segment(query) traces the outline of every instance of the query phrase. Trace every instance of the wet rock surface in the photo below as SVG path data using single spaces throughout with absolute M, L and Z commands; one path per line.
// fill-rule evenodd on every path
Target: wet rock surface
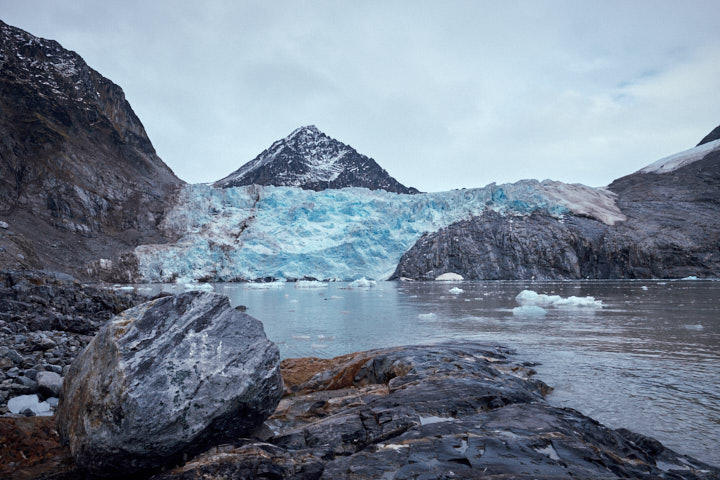
M 453 343 L 430 346 L 414 346 L 359 353 L 328 361 L 314 359 L 284 360 L 282 370 L 288 372 L 287 392 L 296 392 L 284 398 L 267 424 L 275 433 L 263 439 L 246 439 L 207 452 L 176 469 L 157 475 L 154 479 L 287 478 L 300 479 L 539 478 L 719 478 L 720 470 L 666 449 L 652 439 L 623 430 L 611 430 L 576 411 L 551 407 L 542 397 L 549 387 L 532 379 L 532 368 L 512 360 L 509 351 L 494 346 L 465 343 Z
M 104 326 L 67 371 L 56 416 L 61 440 L 68 443 L 78 466 L 94 475 L 126 474 L 163 467 L 209 447 L 250 434 L 273 412 L 282 394 L 279 351 L 275 344 L 268 340 L 259 321 L 231 307 L 227 297 L 213 293 L 190 292 L 147 302 L 122 312 Z
M 2 270 L 0 274 L 0 415 L 7 413 L 7 401 L 16 396 L 38 394 L 42 399 L 57 397 L 60 380 L 65 371 L 101 326 L 115 315 L 147 299 L 135 294 L 110 290 L 82 284 L 65 275 L 36 271 L 18 271 Z
M 607 189 L 617 194 L 618 206 L 627 219 L 611 226 L 590 218 L 569 214 L 560 219 L 540 213 L 522 217 L 503 217 L 492 211 L 455 223 L 440 231 L 424 235 L 402 257 L 392 277 L 431 280 L 444 272 L 457 272 L 467 279 L 520 279 L 649 278 L 720 277 L 720 217 L 716 214 L 720 208 L 720 152 L 715 151 L 700 160 L 668 173 L 635 173 L 614 181 Z

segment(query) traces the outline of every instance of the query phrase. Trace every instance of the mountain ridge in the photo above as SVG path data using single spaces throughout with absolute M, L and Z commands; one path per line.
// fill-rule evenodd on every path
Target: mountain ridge
M 388 174 L 375 160 L 360 153 L 350 146 L 328 136 L 312 124 L 298 128 L 282 139 L 278 140 L 252 160 L 222 179 L 214 182 L 213 186 L 225 188 L 256 184 L 260 185 L 291 186 L 318 191 L 330 188 L 363 187 L 368 189 L 410 194 L 419 192 L 414 188 L 404 186 Z

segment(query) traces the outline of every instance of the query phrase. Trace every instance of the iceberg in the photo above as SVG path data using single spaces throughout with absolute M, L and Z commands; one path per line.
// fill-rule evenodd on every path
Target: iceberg
M 517 183 L 422 194 L 400 194 L 362 188 L 349 188 L 315 191 L 298 188 L 254 185 L 220 189 L 206 184 L 185 185 L 180 191 L 178 199 L 161 224 L 162 229 L 177 239 L 176 243 L 137 246 L 133 252 L 138 264 L 139 281 L 153 283 L 170 282 L 193 283 L 199 280 L 228 281 L 255 280 L 260 278 L 337 280 L 350 281 L 363 277 L 369 280 L 385 280 L 391 275 L 403 254 L 424 234 L 489 210 L 508 216 L 528 215 L 536 211 L 542 211 L 559 219 L 570 213 L 584 214 L 608 223 L 623 218 L 615 203 L 615 196 L 606 190 L 551 181 L 524 180 Z
M 436 281 L 441 281 L 454 282 L 463 281 L 464 277 L 463 276 L 456 273 L 449 272 L 447 273 L 442 274 L 435 278 Z
M 464 290 L 456 287 L 454 287 L 449 290 L 449 293 L 456 295 L 460 294 L 464 292 Z
M 602 300 L 597 300 L 593 296 L 582 297 L 571 296 L 566 298 L 557 295 L 550 295 L 540 294 L 531 290 L 522 290 L 516 297 L 516 302 L 523 307 L 528 306 L 551 307 L 583 307 L 598 308 L 602 307 Z
M 372 287 L 376 285 L 376 282 L 372 280 L 369 280 L 364 277 L 361 278 L 353 281 L 348 285 L 348 287 L 353 288 L 368 288 Z

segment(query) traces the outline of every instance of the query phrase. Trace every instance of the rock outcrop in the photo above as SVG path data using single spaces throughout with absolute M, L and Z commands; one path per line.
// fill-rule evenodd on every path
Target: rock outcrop
M 406 187 L 393 178 L 371 158 L 359 153 L 354 149 L 326 135 L 312 125 L 298 128 L 285 138 L 277 141 L 269 148 L 228 176 L 216 182 L 215 186 L 224 188 L 256 184 L 260 185 L 293 186 L 316 191 L 349 187 L 362 187 L 374 190 L 384 190 L 396 193 L 418 193 L 417 189 Z
M 424 235 L 402 257 L 392 277 L 429 280 L 445 272 L 456 272 L 469 279 L 681 278 L 692 275 L 700 277 L 720 277 L 720 174 L 720 146 L 717 139 L 700 142 L 703 146 L 662 160 L 640 171 L 614 181 L 608 189 L 617 195 L 617 204 L 626 220 L 610 225 L 578 214 L 569 214 L 560 219 L 538 212 L 527 216 L 505 217 L 489 212 L 453 224 L 439 231 Z
M 58 430 L 63 441 L 68 443 L 78 466 L 96 475 L 126 474 L 165 466 L 208 447 L 248 435 L 273 412 L 283 391 L 278 348 L 267 339 L 259 321 L 230 307 L 227 297 L 212 293 L 192 292 L 154 300 L 125 311 L 105 325 L 73 364 L 66 375 L 57 416 Z
M 55 41 L 42 39 L 0 21 L 0 218 L 5 226 L 0 231 L 0 268 L 48 268 L 72 273 L 80 278 L 89 276 L 86 264 L 94 260 L 116 260 L 119 254 L 141 243 L 161 243 L 165 240 L 157 227 L 176 187 L 183 184 L 157 155 L 141 123 L 126 100 L 122 89 L 88 66 L 78 54 L 65 49 Z M 104 272 L 90 271 L 95 276 Z
M 611 430 L 574 410 L 551 407 L 542 397 L 549 387 L 533 378 L 532 364 L 522 363 L 503 347 L 473 343 L 448 343 L 439 345 L 400 347 L 362 352 L 329 359 L 286 359 L 281 364 L 286 394 L 264 427 L 243 438 L 229 439 L 226 444 L 212 447 L 179 466 L 152 476 L 153 480 L 188 479 L 222 480 L 229 478 L 317 479 L 502 478 L 552 479 L 563 478 L 608 479 L 619 478 L 720 479 L 720 469 L 669 450 L 653 439 L 623 429 Z M 0 446 L 0 455 L 9 462 L 0 468 L 0 474 L 13 478 L 77 479 L 86 474 L 74 464 L 67 447 L 62 448 L 49 422 L 41 418 L 0 419 L 0 436 L 8 434 L 9 443 Z M 152 473 L 142 473 L 136 478 L 148 478 Z
M 528 366 L 512 361 L 507 350 L 489 345 L 451 343 L 438 345 L 395 348 L 343 356 L 334 361 L 292 360 L 283 361 L 284 376 L 292 380 L 285 387 L 295 394 L 284 399 L 268 422 L 275 434 L 264 439 L 247 439 L 210 450 L 178 468 L 159 475 L 154 480 L 246 478 L 307 479 L 515 478 L 542 479 L 573 478 L 598 479 L 621 478 L 718 478 L 720 470 L 664 448 L 658 441 L 622 429 L 613 431 L 574 410 L 550 407 L 542 398 L 547 386 L 528 377 L 534 372 Z

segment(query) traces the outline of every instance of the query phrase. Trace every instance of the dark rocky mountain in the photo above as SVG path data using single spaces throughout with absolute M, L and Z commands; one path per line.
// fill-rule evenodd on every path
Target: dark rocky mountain
M 714 129 L 707 135 L 698 143 L 698 146 L 720 139 L 720 126 L 718 126 Z
M 637 172 L 614 181 L 607 188 L 617 195 L 617 204 L 627 219 L 610 226 L 594 219 L 569 214 L 561 220 L 542 213 L 510 218 L 491 212 L 455 223 L 440 231 L 424 235 L 401 259 L 392 278 L 434 279 L 442 273 L 455 272 L 469 279 L 532 279 L 631 278 L 649 278 L 720 277 L 720 146 L 704 141 L 702 146 L 661 160 Z
M 164 239 L 157 228 L 175 188 L 182 183 L 157 155 L 141 123 L 126 100 L 122 89 L 88 66 L 78 54 L 65 49 L 57 42 L 36 37 L 0 21 L 0 221 L 0 266 L 20 268 L 48 268 L 85 276 L 101 263 L 96 260 L 117 258 L 118 253 L 145 242 L 162 243 Z
M 215 183 L 215 186 L 224 188 L 254 184 L 263 185 L 292 186 L 315 191 L 348 187 L 363 187 L 373 190 L 384 190 L 397 193 L 418 193 L 417 189 L 404 186 L 392 177 L 371 158 L 361 154 L 351 147 L 329 137 L 312 125 L 299 128 L 283 139 L 276 141 L 272 146 L 231 174 Z

